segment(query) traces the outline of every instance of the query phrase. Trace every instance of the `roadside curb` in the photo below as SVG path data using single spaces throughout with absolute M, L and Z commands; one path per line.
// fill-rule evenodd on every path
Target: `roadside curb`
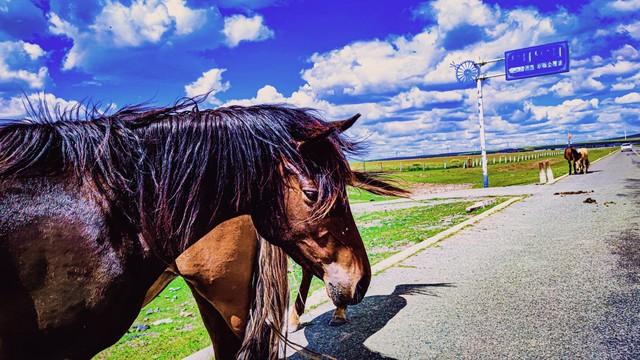
M 461 230 L 478 222 L 511 205 L 516 202 L 525 198 L 525 196 L 516 196 L 504 202 L 465 221 L 439 233 L 394 255 L 372 266 L 372 275 L 374 276 L 441 241 L 453 235 Z M 310 310 L 330 301 L 326 294 L 324 287 L 322 287 L 309 296 L 306 303 L 306 309 Z
M 611 156 L 619 152 L 619 150 L 616 150 L 612 152 L 591 162 L 591 164 L 594 164 L 601 160 L 602 160 Z M 569 174 L 565 174 L 556 178 L 552 181 L 547 183 L 546 185 L 550 185 L 554 184 L 559 181 L 569 176 Z

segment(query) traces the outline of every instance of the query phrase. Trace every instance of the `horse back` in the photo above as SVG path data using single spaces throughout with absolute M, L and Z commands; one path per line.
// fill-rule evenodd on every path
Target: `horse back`
M 577 150 L 580 159 L 587 160 L 588 162 L 588 149 L 586 148 L 581 148 Z

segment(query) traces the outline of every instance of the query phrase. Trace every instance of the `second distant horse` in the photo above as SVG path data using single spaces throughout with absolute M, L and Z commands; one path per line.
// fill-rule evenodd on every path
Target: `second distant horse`
M 584 174 L 588 173 L 589 165 L 590 164 L 588 156 L 588 149 L 584 148 L 581 148 L 577 150 L 579 157 L 576 161 L 575 166 L 576 173 L 580 173 Z

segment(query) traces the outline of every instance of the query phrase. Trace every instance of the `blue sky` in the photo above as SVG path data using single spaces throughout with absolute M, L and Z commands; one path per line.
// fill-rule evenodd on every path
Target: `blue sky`
M 23 117 L 21 96 L 39 97 L 66 105 L 86 99 L 119 106 L 152 100 L 157 105 L 169 104 L 181 97 L 212 91 L 207 107 L 229 104 L 284 103 L 320 109 L 329 120 L 343 118 L 359 112 L 364 116 L 351 132 L 354 136 L 368 138 L 371 158 L 444 152 L 474 150 L 479 147 L 475 88 L 457 84 L 449 63 L 499 57 L 507 50 L 563 40 L 570 41 L 571 70 L 567 73 L 516 81 L 493 78 L 484 86 L 487 139 L 489 149 L 564 141 L 569 130 L 577 141 L 609 137 L 640 132 L 640 0 L 599 0 L 579 2 L 515 1 L 396 1 L 222 0 L 110 0 L 88 1 L 46 0 L 0 0 L 0 118 Z M 489 74 L 502 71 L 500 63 L 488 69 Z

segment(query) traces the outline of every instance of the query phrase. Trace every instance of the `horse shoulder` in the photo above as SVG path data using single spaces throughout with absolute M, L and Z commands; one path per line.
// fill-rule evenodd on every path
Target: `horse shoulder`
M 31 178 L 2 183 L 0 195 L 0 262 L 10 269 L 0 272 L 0 282 L 8 285 L 0 298 L 0 328 L 9 329 L 12 334 L 0 330 L 0 343 L 11 337 L 18 337 L 3 343 L 8 348 L 17 342 L 33 342 L 40 345 L 50 345 L 49 354 L 54 357 L 90 354 L 115 341 L 128 326 L 118 319 L 126 319 L 127 310 L 122 300 L 131 291 L 125 287 L 130 252 L 125 234 L 118 234 L 123 238 L 117 238 L 104 211 L 104 206 L 91 195 L 92 191 L 82 186 L 68 184 L 63 179 L 47 178 Z M 33 348 L 29 350 L 25 347 L 24 351 L 43 351 Z M 130 312 L 129 316 L 135 316 L 135 312 Z

